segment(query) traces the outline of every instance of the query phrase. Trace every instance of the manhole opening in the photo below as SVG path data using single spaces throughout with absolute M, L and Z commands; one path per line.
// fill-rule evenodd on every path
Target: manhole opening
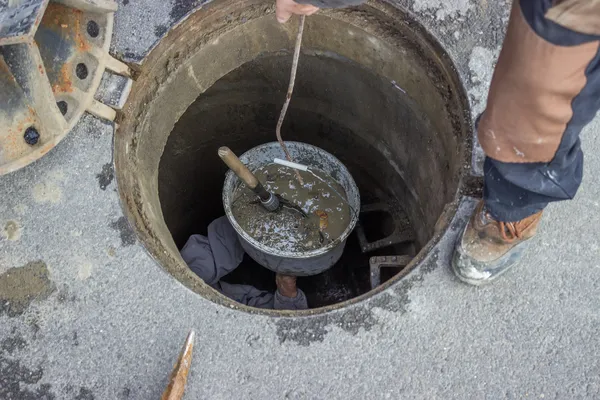
M 332 269 L 317 276 L 299 278 L 298 285 L 307 295 L 310 308 L 325 307 L 360 297 L 373 290 L 373 265 L 382 284 L 404 269 L 413 267 L 434 244 L 436 225 L 447 204 L 456 200 L 470 147 L 468 114 L 463 89 L 444 51 L 417 24 L 403 24 L 410 16 L 384 4 L 372 3 L 357 10 L 333 11 L 309 19 L 294 94 L 282 132 L 285 139 L 311 143 L 333 154 L 347 166 L 360 189 L 362 204 L 359 226 L 350 237 L 342 257 Z M 126 211 L 146 247 L 170 273 L 196 292 L 220 302 L 228 302 L 194 276 L 177 254 L 191 234 L 206 234 L 207 224 L 224 214 L 220 195 L 226 169 L 217 156 L 217 149 L 225 144 L 238 154 L 275 138 L 274 130 L 287 87 L 295 28 L 293 24 L 277 25 L 269 7 L 260 3 L 233 12 L 226 1 L 197 12 L 167 36 L 151 54 L 133 90 L 115 143 L 117 174 Z M 223 279 L 227 282 L 249 284 L 264 290 L 275 290 L 274 274 L 246 256 L 240 267 Z M 201 20 L 208 31 L 200 44 L 184 46 L 185 26 Z M 397 256 L 416 257 L 412 264 L 372 263 L 385 256 L 395 260 Z M 233 15 L 243 17 L 228 30 L 218 30 Z M 364 13 L 374 16 L 365 23 Z M 394 21 L 394 32 L 388 22 Z
M 339 262 L 330 270 L 321 274 L 300 279 L 298 285 L 306 293 L 310 307 L 322 307 L 354 298 L 371 290 L 369 257 L 381 255 L 414 255 L 421 249 L 406 210 L 410 202 L 405 196 L 409 191 L 400 189 L 405 183 L 382 153 L 358 133 L 372 129 L 370 117 L 363 121 L 361 110 L 366 110 L 378 103 L 387 104 L 376 118 L 402 123 L 419 136 L 432 129 L 425 116 L 411 98 L 388 81 L 352 62 L 331 54 L 316 54 L 305 53 L 299 67 L 295 92 L 283 131 L 286 139 L 307 142 L 327 150 L 343 162 L 350 171 L 366 201 L 359 221 L 367 243 L 373 243 L 388 237 L 401 227 L 411 235 L 404 241 L 385 243 L 363 252 L 357 230 L 353 233 Z M 215 154 L 219 146 L 226 145 L 239 154 L 257 145 L 274 140 L 274 132 L 291 64 L 291 55 L 287 52 L 265 54 L 227 74 L 196 99 L 179 119 L 169 137 L 159 165 L 158 187 L 163 216 L 177 246 L 181 249 L 191 234 L 206 234 L 208 223 L 224 214 L 221 197 L 225 168 Z M 251 285 L 263 290 L 275 290 L 273 274 L 247 256 L 243 263 L 231 274 L 224 278 L 225 282 Z M 344 102 L 343 96 L 352 97 L 358 113 L 338 116 Z M 430 227 L 419 226 L 423 239 L 431 235 Z M 402 115 L 402 121 L 397 121 L 396 113 Z M 367 207 L 379 206 L 370 212 Z

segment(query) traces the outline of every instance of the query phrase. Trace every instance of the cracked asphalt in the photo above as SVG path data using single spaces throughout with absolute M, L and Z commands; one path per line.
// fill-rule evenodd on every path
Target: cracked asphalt
M 215 304 L 189 291 L 154 262 L 137 240 L 121 210 L 112 164 L 113 125 L 87 114 L 59 145 L 39 161 L 0 180 L 0 399 L 158 399 L 189 329 L 196 330 L 196 345 L 185 399 L 362 399 L 367 398 L 466 399 L 499 398 L 600 399 L 600 181 L 600 118 L 596 118 L 582 135 L 586 157 L 584 182 L 575 200 L 548 207 L 539 235 L 520 265 L 490 287 L 472 288 L 454 278 L 448 265 L 452 246 L 475 202 L 464 197 L 454 222 L 437 247 L 418 268 L 386 291 L 351 307 L 311 317 L 285 318 L 252 315 Z M 464 0 L 409 0 L 397 3 L 410 10 L 439 39 L 453 59 L 468 91 L 474 115 L 483 108 L 495 57 L 499 50 L 508 11 L 508 3 Z M 120 0 L 111 52 L 123 60 L 140 62 L 160 36 L 188 12 L 201 5 L 199 1 L 179 0 L 133 2 Z M 15 287 L 24 288 L 18 297 L 13 296 Z

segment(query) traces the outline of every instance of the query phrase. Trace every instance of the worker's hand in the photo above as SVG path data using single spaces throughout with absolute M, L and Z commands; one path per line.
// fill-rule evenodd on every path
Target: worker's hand
M 311 15 L 317 12 L 319 9 L 318 7 L 308 4 L 299 4 L 292 0 L 276 0 L 276 15 L 278 22 L 283 23 L 287 22 L 293 14 L 300 15 Z
M 294 276 L 284 275 L 280 274 L 276 274 L 276 281 L 277 289 L 281 295 L 290 298 L 295 298 L 297 295 L 296 277 Z

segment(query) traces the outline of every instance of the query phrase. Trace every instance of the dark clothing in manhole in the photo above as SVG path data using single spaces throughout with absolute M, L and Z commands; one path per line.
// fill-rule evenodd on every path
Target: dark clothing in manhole
M 208 236 L 198 235 L 191 236 L 181 251 L 181 255 L 192 271 L 205 281 L 209 285 L 224 295 L 238 302 L 252 307 L 282 310 L 302 310 L 308 308 L 305 294 L 299 288 L 296 298 L 291 298 L 281 295 L 276 289 L 274 294 L 264 290 L 260 290 L 250 285 L 228 283 L 220 280 L 237 268 L 244 258 L 244 251 L 239 241 L 237 234 L 225 216 L 223 216 L 212 222 L 208 227 Z

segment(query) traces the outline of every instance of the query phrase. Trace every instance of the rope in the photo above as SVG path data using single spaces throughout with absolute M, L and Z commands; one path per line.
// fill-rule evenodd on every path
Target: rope
M 294 162 L 281 136 L 281 130 L 289 104 L 290 103 L 294 87 L 300 52 L 305 21 L 305 17 L 303 14 L 301 18 L 295 44 L 293 59 L 289 84 L 287 93 L 276 128 L 276 137 L 285 154 L 288 161 Z M 294 169 L 297 179 L 302 187 L 304 184 L 303 180 L 298 170 Z

